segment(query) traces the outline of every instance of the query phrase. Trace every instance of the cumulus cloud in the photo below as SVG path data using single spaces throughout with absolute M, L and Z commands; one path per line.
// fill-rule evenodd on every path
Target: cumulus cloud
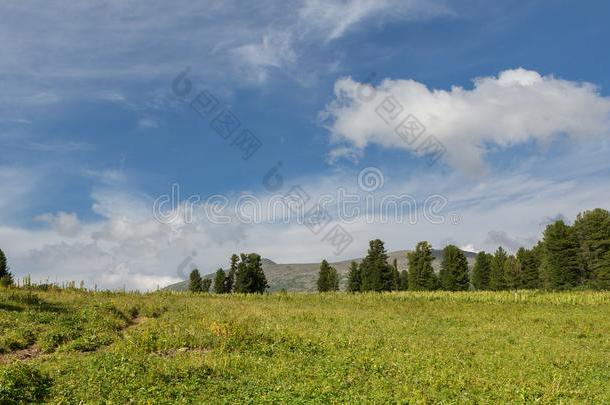
M 346 143 L 356 149 L 362 149 L 371 143 L 390 148 L 400 148 L 417 153 L 418 147 L 430 134 L 436 137 L 446 150 L 444 158 L 448 164 L 470 174 L 477 174 L 485 169 L 484 154 L 493 146 L 505 147 L 525 142 L 532 139 L 539 142 L 548 142 L 558 135 L 567 135 L 576 139 L 610 134 L 610 99 L 601 96 L 593 84 L 559 79 L 552 76 L 543 76 L 534 71 L 518 68 L 500 72 L 498 76 L 477 78 L 472 89 L 453 86 L 450 90 L 430 89 L 423 84 L 412 80 L 385 80 L 375 87 L 357 82 L 350 78 L 342 78 L 336 82 L 334 90 L 336 98 L 323 113 L 334 141 Z M 400 127 L 401 123 L 412 125 L 413 116 L 426 132 Z M 340 145 L 342 151 L 346 145 Z
M 55 214 L 48 213 L 37 216 L 34 220 L 45 222 L 61 236 L 74 237 L 78 235 L 81 230 L 81 224 L 76 213 L 68 213 L 61 211 Z
M 607 167 L 608 144 L 600 143 L 594 148 L 571 151 L 558 159 L 546 160 L 541 156 L 534 157 L 539 164 L 524 164 L 525 169 L 514 169 L 475 180 L 456 172 L 440 177 L 431 172 L 402 173 L 379 168 L 385 176 L 384 187 L 374 193 L 377 201 L 385 196 L 407 193 L 420 201 L 433 194 L 446 196 L 448 204 L 442 211 L 443 223 L 432 223 L 419 216 L 415 223 L 368 221 L 364 210 L 352 221 L 337 221 L 336 211 L 329 207 L 333 220 L 328 227 L 340 224 L 355 240 L 338 256 L 328 240 L 324 240 L 325 231 L 316 234 L 302 224 L 279 221 L 263 216 L 263 224 L 241 223 L 231 208 L 238 196 L 229 197 L 228 210 L 216 213 L 229 215 L 232 220 L 229 224 L 212 223 L 205 215 L 191 215 L 191 222 L 184 219 L 191 208 L 201 214 L 208 203 L 203 195 L 202 202 L 192 205 L 186 204 L 190 196 L 177 197 L 174 204 L 169 204 L 168 220 L 160 222 L 153 215 L 153 197 L 141 192 L 127 181 L 110 185 L 100 180 L 91 194 L 92 208 L 98 219 L 80 222 L 80 231 L 74 238 L 59 234 L 53 227 L 29 228 L 0 222 L 0 245 L 7 255 L 12 269 L 19 278 L 30 273 L 33 279 L 55 281 L 84 280 L 89 288 L 96 284 L 101 288 L 153 289 L 184 278 L 190 268 L 197 267 L 204 273 L 211 273 L 221 266 L 226 266 L 231 253 L 255 251 L 277 262 L 318 262 L 325 258 L 331 261 L 360 257 L 366 251 L 368 241 L 375 238 L 384 239 L 388 250 L 411 249 L 419 240 L 429 240 L 437 249 L 450 242 L 467 249 L 493 251 L 499 244 L 512 251 L 521 245 L 529 246 L 539 238 L 549 216 L 559 212 L 571 221 L 579 211 L 596 207 L 609 208 L 610 182 L 603 168 Z M 348 193 L 360 193 L 357 170 L 342 169 L 325 176 L 287 179 L 278 195 L 284 195 L 294 185 L 299 185 L 312 197 L 308 207 L 324 195 L 337 195 L 339 187 Z M 264 206 L 271 198 L 267 191 L 254 189 L 253 193 Z M 51 223 L 58 223 L 69 214 L 55 213 L 44 218 Z M 587 162 L 580 166 L 577 181 L 569 169 L 579 162 Z M 19 197 L 25 201 L 34 200 L 30 192 Z M 19 202 L 12 199 L 9 206 Z M 547 171 L 555 175 L 550 179 Z

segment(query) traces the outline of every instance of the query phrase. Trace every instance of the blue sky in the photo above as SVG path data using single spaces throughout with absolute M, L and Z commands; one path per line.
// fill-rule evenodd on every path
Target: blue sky
M 549 219 L 572 218 L 579 211 L 596 207 L 608 208 L 608 136 L 610 132 L 610 59 L 608 49 L 610 6 L 606 2 L 402 1 L 311 1 L 285 2 L 140 2 L 26 3 L 9 1 L 0 6 L 0 146 L 0 247 L 7 252 L 14 273 L 41 279 L 80 280 L 106 287 L 152 288 L 178 280 L 177 266 L 196 251 L 192 265 L 209 272 L 225 264 L 230 252 L 255 251 L 277 261 L 336 260 L 360 256 L 371 238 L 381 237 L 391 250 L 411 248 L 418 240 L 429 239 L 438 249 L 449 242 L 473 250 L 532 245 Z M 354 241 L 339 253 L 303 225 L 277 223 L 214 225 L 205 222 L 161 224 L 152 215 L 152 202 L 179 184 L 182 198 L 223 194 L 232 202 L 244 195 L 270 198 L 262 178 L 279 161 L 283 193 L 296 183 L 315 196 L 342 188 L 358 190 L 358 173 L 372 166 L 383 174 L 384 184 L 379 193 L 409 193 L 419 201 L 437 193 L 448 200 L 440 214 L 460 220 L 436 225 L 422 219 L 417 224 L 345 223 L 335 219 Z M 192 94 L 182 100 L 172 92 L 172 80 L 189 66 L 189 79 L 197 90 L 207 89 L 263 143 L 248 161 L 189 106 Z M 406 144 L 374 112 L 384 98 L 392 97 L 446 147 L 446 154 L 433 166 Z M 364 87 L 376 90 L 376 100 L 360 104 L 355 93 Z

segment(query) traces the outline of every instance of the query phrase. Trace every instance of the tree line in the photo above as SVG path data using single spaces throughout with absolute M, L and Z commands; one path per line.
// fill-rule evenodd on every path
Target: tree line
M 213 291 L 218 294 L 241 293 L 263 293 L 269 287 L 262 266 L 261 256 L 255 253 L 245 254 L 243 253 L 239 255 L 233 254 L 230 259 L 230 265 L 227 271 L 221 268 L 216 271 L 213 281 Z M 189 284 L 189 290 L 196 293 L 203 292 L 209 292 L 212 285 L 212 279 L 206 278 L 202 278 L 197 268 L 190 273 Z
M 573 225 L 568 225 L 561 219 L 547 225 L 541 241 L 531 248 L 520 247 L 515 255 L 511 255 L 501 246 L 493 253 L 479 252 L 471 269 L 466 257 L 457 246 L 449 245 L 443 248 L 439 272 L 435 273 L 432 263 L 435 259 L 430 243 L 426 241 L 419 242 L 413 251 L 407 253 L 408 268 L 399 271 L 396 260 L 389 264 L 383 241 L 377 239 L 370 241 L 367 255 L 360 263 L 352 262 L 348 273 L 347 290 L 351 292 L 369 291 L 438 290 L 458 291 L 471 290 L 494 290 L 538 289 L 561 290 L 578 288 L 597 289 L 610 289 L 610 213 L 606 210 L 599 208 L 579 213 Z M 339 290 L 339 274 L 325 259 L 320 266 L 317 285 L 319 292 Z

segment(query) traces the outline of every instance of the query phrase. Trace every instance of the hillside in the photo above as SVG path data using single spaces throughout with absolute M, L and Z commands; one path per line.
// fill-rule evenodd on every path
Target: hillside
M 287 291 L 315 291 L 317 276 L 319 269 L 320 263 L 289 263 L 285 264 L 277 263 L 269 259 L 263 259 L 262 263 L 264 271 L 270 286 L 270 291 L 278 291 L 283 289 Z M 344 289 L 344 284 L 346 283 L 349 266 L 352 261 L 360 262 L 363 258 L 357 258 L 331 263 L 331 265 L 336 268 L 341 277 L 341 288 Z M 401 250 L 388 253 L 390 264 L 396 259 L 400 270 L 407 269 L 407 265 L 406 250 Z M 188 287 L 188 280 L 170 285 L 164 288 L 165 290 L 180 291 L 185 291 Z M 436 271 L 438 270 L 442 256 L 442 250 L 433 250 L 433 254 L 435 258 L 433 265 Z M 476 253 L 463 251 L 472 267 Z M 214 274 L 207 274 L 205 278 L 211 278 Z

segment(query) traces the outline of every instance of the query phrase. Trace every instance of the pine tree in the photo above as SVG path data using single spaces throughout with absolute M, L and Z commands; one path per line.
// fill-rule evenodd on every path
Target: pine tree
M 522 247 L 517 251 L 516 257 L 521 268 L 522 279 L 521 282 L 521 288 L 528 289 L 537 289 L 540 285 L 540 279 L 539 270 L 540 264 L 538 260 L 536 252 L 532 249 L 526 249 Z
M 194 293 L 202 292 L 203 288 L 202 283 L 202 279 L 198 269 L 195 269 L 191 271 L 189 279 L 190 279 L 189 288 L 190 291 Z
M 210 288 L 212 283 L 212 279 L 208 278 L 203 278 L 201 284 L 202 285 L 201 292 L 209 293 Z
M 392 291 L 398 291 L 400 288 L 400 273 L 398 269 L 397 258 L 393 258 L 393 263 L 391 267 L 392 275 Z
M 237 266 L 235 286 L 235 291 L 239 293 L 258 293 L 262 294 L 269 287 L 263 270 L 260 255 L 255 253 L 245 254 L 240 255 L 240 261 Z
M 225 293 L 229 293 L 233 292 L 235 280 L 235 276 L 237 269 L 237 264 L 239 260 L 239 256 L 233 253 L 230 260 L 230 267 L 225 279 Z
M 440 285 L 442 289 L 450 291 L 460 291 L 467 290 L 469 285 L 468 267 L 468 263 L 466 258 L 462 251 L 456 246 L 452 245 L 448 245 L 443 250 L 443 255 L 439 277 Z
M 369 248 L 367 256 L 363 260 L 361 264 L 361 287 L 362 291 L 392 291 L 393 277 L 391 267 L 387 262 L 388 257 L 382 241 L 378 239 L 369 242 Z
M 13 277 L 11 273 L 8 265 L 6 256 L 0 248 L 0 286 L 9 286 L 13 284 Z
M 335 268 L 329 265 L 327 261 L 323 260 L 321 263 L 317 283 L 317 287 L 319 292 L 337 291 L 338 287 L 339 279 L 338 274 Z
M 400 273 L 399 291 L 407 291 L 409 288 L 409 279 L 407 270 L 402 270 Z
M 610 290 L 610 250 L 602 256 L 601 260 L 597 263 L 596 270 L 596 275 L 593 286 L 598 289 L 606 290 Z
M 507 258 L 507 253 L 502 247 L 498 247 L 496 251 L 491 260 L 490 267 L 489 289 L 496 291 L 502 290 L 506 289 L 506 281 L 504 275 L 504 264 Z
M 360 267 L 355 261 L 351 261 L 350 268 L 348 276 L 348 284 L 347 288 L 349 292 L 357 292 L 361 291 L 361 280 Z
M 600 266 L 604 261 L 604 256 L 610 249 L 610 212 L 600 208 L 579 213 L 573 227 L 574 231 L 579 243 L 581 266 L 580 283 L 585 284 L 597 284 L 596 280 Z
M 225 271 L 221 268 L 219 268 L 215 274 L 214 283 L 214 292 L 217 294 L 221 294 L 225 293 L 226 289 L 226 284 L 225 286 L 226 279 L 226 275 Z
M 548 287 L 552 289 L 566 289 L 574 287 L 579 283 L 581 273 L 580 258 L 580 250 L 577 238 L 573 228 L 565 224 L 563 221 L 559 220 L 552 224 L 548 225 L 544 232 L 544 257 L 546 261 L 548 282 Z
M 472 284 L 476 290 L 485 290 L 489 289 L 489 281 L 491 269 L 491 260 L 493 256 L 485 252 L 482 251 L 477 254 L 473 268 L 472 273 Z
M 335 267 L 330 266 L 329 272 L 328 275 L 328 290 L 326 291 L 339 291 L 339 275 Z
M 522 270 L 520 262 L 516 258 L 516 257 L 511 255 L 505 260 L 504 265 L 504 275 L 506 282 L 506 287 L 509 289 L 516 290 L 522 287 Z
M 415 291 L 422 290 L 432 290 L 436 288 L 437 282 L 432 265 L 433 258 L 431 245 L 427 242 L 423 241 L 417 244 L 416 249 L 412 252 L 407 253 L 408 262 L 408 284 L 409 290 Z

